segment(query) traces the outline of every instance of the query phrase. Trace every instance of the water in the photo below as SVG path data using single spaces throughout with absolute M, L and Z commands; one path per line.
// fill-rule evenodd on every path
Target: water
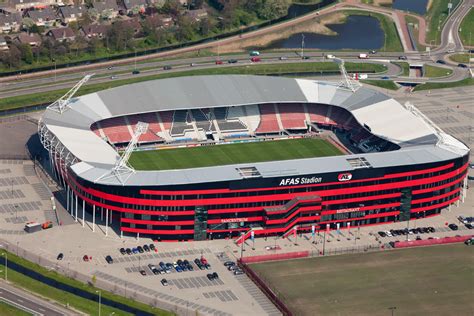
M 426 12 L 427 8 L 428 0 L 394 0 L 393 3 L 392 8 L 397 9 L 405 11 L 410 11 L 416 13 L 420 15 L 424 15 Z
M 332 30 L 338 33 L 336 36 L 332 36 L 313 33 L 303 33 L 305 36 L 305 48 L 313 48 L 329 50 L 350 49 L 378 49 L 384 46 L 384 33 L 378 20 L 375 17 L 354 15 L 348 17 L 345 23 L 339 24 L 327 25 Z M 301 49 L 302 33 L 296 33 L 285 39 L 275 41 L 269 45 L 269 48 L 278 48 Z

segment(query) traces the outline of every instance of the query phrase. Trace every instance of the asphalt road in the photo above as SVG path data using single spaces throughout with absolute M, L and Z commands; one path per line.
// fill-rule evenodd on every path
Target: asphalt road
M 76 313 L 72 313 L 71 311 L 63 310 L 58 307 L 54 306 L 50 303 L 43 300 L 39 298 L 35 297 L 28 293 L 15 287 L 9 285 L 4 282 L 1 282 L 0 293 L 0 299 L 18 308 L 26 310 L 26 311 L 35 315 L 55 316 L 66 315 L 76 315 Z

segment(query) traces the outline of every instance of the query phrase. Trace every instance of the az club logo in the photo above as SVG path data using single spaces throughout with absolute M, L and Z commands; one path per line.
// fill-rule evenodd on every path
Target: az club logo
M 338 181 L 342 182 L 351 180 L 352 178 L 352 174 L 350 173 L 342 173 L 338 175 Z

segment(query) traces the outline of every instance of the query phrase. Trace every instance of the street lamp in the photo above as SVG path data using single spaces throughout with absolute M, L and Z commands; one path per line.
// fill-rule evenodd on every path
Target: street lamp
M 391 310 L 391 316 L 395 315 L 394 314 L 394 310 L 396 310 L 396 307 L 390 307 L 387 309 Z
M 3 254 L 2 252 L 2 256 L 5 256 L 5 281 L 8 281 L 8 255 L 5 251 Z
M 98 315 L 100 316 L 101 314 L 101 291 L 97 290 L 94 292 L 98 293 L 98 297 L 99 297 L 98 301 L 99 305 Z

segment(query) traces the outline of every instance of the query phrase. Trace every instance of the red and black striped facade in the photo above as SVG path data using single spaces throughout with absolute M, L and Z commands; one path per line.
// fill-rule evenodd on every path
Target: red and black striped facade
M 205 213 L 205 219 L 199 227 L 204 227 L 204 238 L 218 238 L 235 237 L 254 228 L 255 235 L 282 235 L 298 225 L 298 230 L 310 230 L 313 224 L 318 229 L 324 229 L 328 223 L 332 229 L 339 223 L 341 228 L 348 225 L 352 227 L 393 222 L 437 215 L 444 208 L 458 200 L 468 166 L 468 155 L 456 159 L 421 165 L 410 165 L 386 168 L 370 168 L 348 171 L 350 177 L 343 177 L 340 173 L 322 173 L 313 175 L 247 179 L 221 182 L 206 182 L 204 178 L 201 184 L 144 187 L 95 184 L 75 176 L 70 169 L 66 178 L 75 194 L 84 201 L 88 210 L 93 206 L 111 211 L 114 221 L 118 219 L 122 233 L 151 237 L 163 241 L 180 241 L 197 239 L 195 233 L 197 208 Z

